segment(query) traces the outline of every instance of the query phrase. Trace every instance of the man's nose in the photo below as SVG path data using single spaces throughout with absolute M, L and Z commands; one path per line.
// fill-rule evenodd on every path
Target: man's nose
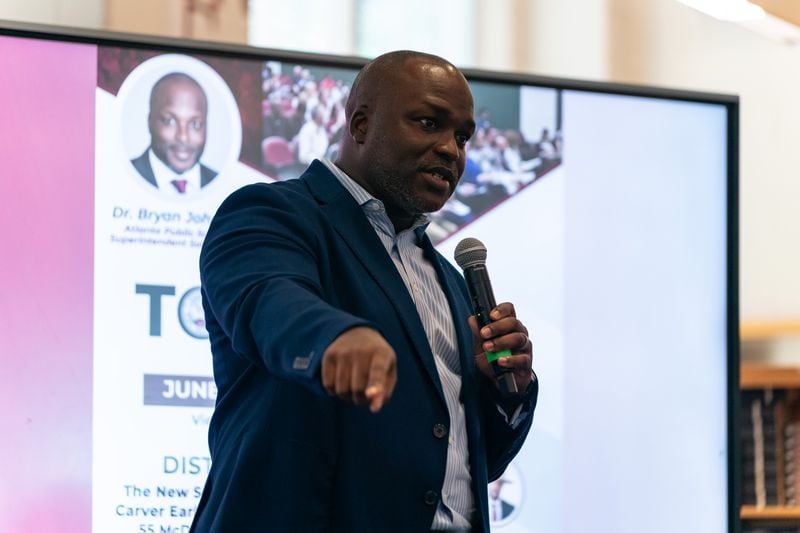
M 443 132 L 438 141 L 436 147 L 437 153 L 451 162 L 459 159 L 462 149 L 459 145 L 454 132 Z
M 183 123 L 179 123 L 178 125 L 176 137 L 179 141 L 183 142 L 187 142 L 189 137 L 189 128 L 188 124 Z

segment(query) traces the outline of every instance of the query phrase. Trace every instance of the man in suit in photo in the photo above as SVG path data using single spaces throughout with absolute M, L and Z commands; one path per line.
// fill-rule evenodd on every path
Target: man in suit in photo
M 347 124 L 337 161 L 315 160 L 300 178 L 271 184 L 254 184 L 235 191 L 220 207 L 209 229 L 200 258 L 203 301 L 211 345 L 218 398 L 208 433 L 212 465 L 191 529 L 196 532 L 283 531 L 489 531 L 487 484 L 501 475 L 523 443 L 531 425 L 539 385 L 532 368 L 532 344 L 511 303 L 501 303 L 489 313 L 493 322 L 479 331 L 462 275 L 435 250 L 425 232 L 429 213 L 439 209 L 452 194 L 465 166 L 465 145 L 475 129 L 472 94 L 462 73 L 442 57 L 404 51 L 381 55 L 363 68 L 354 82 L 346 107 Z M 511 369 L 520 393 L 503 397 L 484 352 L 512 350 L 499 364 Z
M 489 484 L 489 504 L 490 518 L 492 523 L 501 522 L 510 516 L 514 510 L 515 506 L 501 497 L 501 492 L 504 485 L 510 482 L 502 477 Z
M 206 94 L 200 85 L 186 73 L 169 73 L 158 80 L 151 91 L 148 124 L 151 140 L 150 146 L 143 154 L 130 161 L 145 180 L 156 188 L 178 195 L 190 194 L 203 188 L 216 177 L 218 173 L 199 162 L 205 147 L 207 133 L 206 129 L 208 106 Z

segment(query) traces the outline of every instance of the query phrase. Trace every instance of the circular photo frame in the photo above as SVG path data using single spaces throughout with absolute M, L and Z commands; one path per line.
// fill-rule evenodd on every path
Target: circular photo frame
M 492 528 L 505 526 L 513 522 L 518 515 L 524 502 L 524 482 L 520 471 L 512 462 L 501 477 L 490 483 L 488 487 L 489 499 L 489 517 Z
M 197 192 L 186 197 L 194 197 L 209 189 L 215 188 L 224 177 L 226 168 L 238 162 L 242 140 L 242 125 L 237 102 L 227 83 L 212 67 L 200 60 L 190 56 L 178 54 L 163 54 L 145 61 L 135 68 L 123 81 L 117 96 L 122 152 L 128 157 L 131 176 L 145 188 L 156 193 L 161 192 L 151 177 L 146 177 L 134 164 L 134 160 L 146 157 L 151 143 L 151 138 L 148 122 L 151 92 L 156 83 L 166 75 L 174 73 L 183 74 L 193 79 L 205 92 L 207 103 L 206 136 L 205 146 L 199 161 L 213 177 Z M 183 196 L 171 193 L 170 197 L 179 198 Z

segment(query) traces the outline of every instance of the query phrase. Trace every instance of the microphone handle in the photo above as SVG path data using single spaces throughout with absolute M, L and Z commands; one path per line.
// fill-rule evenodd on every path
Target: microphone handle
M 466 282 L 479 328 L 482 328 L 492 322 L 488 314 L 496 305 L 486 265 L 476 265 L 464 269 L 464 273 Z M 507 396 L 518 392 L 512 369 L 503 367 L 498 364 L 498 358 L 512 356 L 510 349 L 505 349 L 497 352 L 485 352 L 487 360 L 490 364 L 503 394 Z

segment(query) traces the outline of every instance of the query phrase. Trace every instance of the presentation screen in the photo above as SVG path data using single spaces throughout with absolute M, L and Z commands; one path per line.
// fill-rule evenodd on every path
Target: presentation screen
M 218 49 L 63 34 L 10 28 L 0 31 L 0 236 L 3 289 L 0 298 L 0 372 L 4 377 L 0 418 L 8 436 L 1 442 L 0 531 L 174 533 L 188 531 L 211 463 L 206 437 L 217 394 L 200 295 L 199 252 L 214 212 L 226 196 L 244 184 L 295 179 L 315 158 L 335 160 L 345 124 L 344 107 L 359 60 L 230 47 Z M 468 146 L 466 170 L 452 199 L 431 218 L 428 234 L 447 259 L 463 237 L 479 238 L 488 248 L 487 265 L 498 301 L 512 301 L 531 333 L 540 394 L 532 430 L 523 449 L 501 478 L 487 487 L 493 531 L 535 533 L 733 531 L 731 417 L 737 352 L 730 333 L 736 326 L 736 98 L 466 71 L 474 94 L 477 131 Z M 162 113 L 162 88 L 169 84 L 186 87 L 206 100 L 207 113 L 176 133 L 174 120 Z

